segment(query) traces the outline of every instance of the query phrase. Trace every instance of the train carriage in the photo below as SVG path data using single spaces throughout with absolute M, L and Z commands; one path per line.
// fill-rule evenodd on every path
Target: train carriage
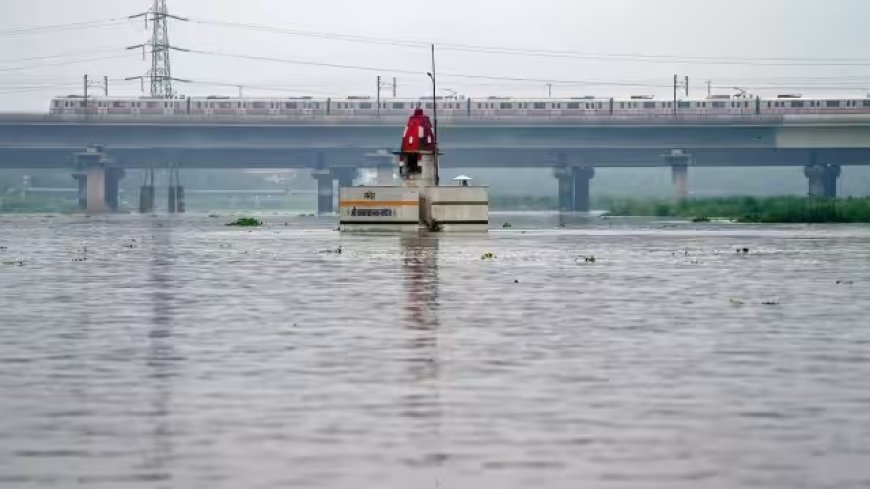
M 870 114 L 870 98 L 804 98 L 799 95 L 782 95 L 774 98 L 761 98 L 714 96 L 703 99 L 676 100 L 657 100 L 650 96 L 635 96 L 625 99 L 608 99 L 585 96 L 569 98 L 524 98 L 490 97 L 486 98 L 436 97 L 438 116 L 445 119 L 496 119 L 500 118 L 559 119 L 636 118 L 656 118 L 677 115 L 697 117 L 744 117 L 768 115 L 811 114 Z M 236 98 L 216 96 L 165 99 L 146 97 L 85 97 L 73 95 L 51 99 L 49 115 L 63 118 L 90 115 L 109 118 L 140 117 L 186 117 L 300 119 L 324 117 L 336 118 L 405 117 L 414 108 L 433 109 L 431 96 L 414 99 L 388 98 L 377 100 L 367 96 L 353 96 L 345 98 Z

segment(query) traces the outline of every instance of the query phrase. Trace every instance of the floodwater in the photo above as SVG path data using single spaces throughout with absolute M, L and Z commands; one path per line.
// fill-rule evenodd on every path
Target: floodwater
M 0 216 L 0 486 L 19 488 L 482 488 L 854 488 L 870 486 L 870 226 L 755 226 L 580 219 L 556 230 L 554 215 L 494 215 L 490 235 L 421 237 L 338 235 L 334 220 L 266 215 L 266 227 L 250 230 L 223 226 L 232 218 L 123 216 L 95 217 Z

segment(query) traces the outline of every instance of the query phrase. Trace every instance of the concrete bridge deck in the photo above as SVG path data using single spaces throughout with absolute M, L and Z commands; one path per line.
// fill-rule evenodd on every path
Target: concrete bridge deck
M 684 116 L 628 118 L 543 119 L 539 118 L 474 120 L 455 118 L 440 120 L 439 133 L 444 167 L 554 167 L 564 207 L 581 210 L 588 207 L 588 185 L 596 167 L 672 167 L 677 198 L 686 196 L 686 173 L 691 166 L 804 166 L 811 195 L 834 196 L 841 165 L 870 165 L 870 115 L 852 115 L 715 117 Z M 346 184 L 355 168 L 392 166 L 391 150 L 397 146 L 404 126 L 405 118 L 368 119 L 341 117 L 277 120 L 273 118 L 219 119 L 197 117 L 101 118 L 62 119 L 41 115 L 0 114 L 0 168 L 74 168 L 74 154 L 93 144 L 103 147 L 115 169 L 175 166 L 183 168 L 310 168 L 317 171 L 319 193 L 330 192 L 335 179 Z

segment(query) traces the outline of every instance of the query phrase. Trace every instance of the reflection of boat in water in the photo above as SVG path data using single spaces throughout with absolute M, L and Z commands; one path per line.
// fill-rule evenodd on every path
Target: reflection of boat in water
M 340 230 L 345 231 L 416 231 L 423 229 L 434 231 L 486 231 L 488 227 L 488 187 L 468 185 L 469 177 L 458 180 L 458 186 L 439 186 L 438 143 L 430 120 L 419 107 L 409 118 L 403 135 L 401 149 L 395 153 L 402 186 L 366 186 L 340 188 Z

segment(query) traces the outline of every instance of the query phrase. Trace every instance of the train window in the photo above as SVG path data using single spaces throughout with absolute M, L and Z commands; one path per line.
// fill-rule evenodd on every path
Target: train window
M 643 104 L 643 108 L 648 109 L 654 109 L 656 106 L 655 102 L 644 102 Z
M 723 102 L 712 102 L 712 104 L 711 104 L 713 108 L 725 108 L 726 106 L 727 105 Z
M 838 100 L 829 100 L 827 101 L 826 102 L 826 107 L 839 107 L 840 105 L 840 101 Z
M 534 102 L 533 105 L 533 109 L 545 109 L 547 104 L 539 102 Z
M 295 102 L 285 102 L 285 109 L 296 109 L 297 107 L 297 103 Z
M 359 104 L 359 108 L 362 109 L 371 109 L 372 107 L 372 103 L 368 102 L 360 102 Z
M 578 109 L 580 108 L 580 104 L 578 103 L 567 103 L 567 108 L 570 109 Z M 586 104 L 586 108 L 588 108 L 588 104 Z
M 265 109 L 266 107 L 266 103 L 264 102 L 254 102 L 251 104 L 253 109 Z
M 398 102 L 397 103 L 393 103 L 392 106 L 393 109 L 404 109 L 404 103 Z
M 511 109 L 513 108 L 512 103 L 501 102 L 499 106 L 500 109 Z
M 599 102 L 597 105 L 598 110 L 603 108 L 603 103 Z
M 624 106 L 624 102 L 620 102 L 620 109 L 624 109 L 625 108 Z
M 870 107 L 870 100 L 863 100 L 863 107 Z
M 803 101 L 792 101 L 790 105 L 794 108 L 801 108 L 805 105 Z
M 691 108 L 691 102 L 684 102 L 680 101 L 682 102 L 678 102 L 678 108 Z
M 124 103 L 119 101 L 116 101 L 112 102 L 112 107 L 115 108 L 120 108 L 124 107 Z

